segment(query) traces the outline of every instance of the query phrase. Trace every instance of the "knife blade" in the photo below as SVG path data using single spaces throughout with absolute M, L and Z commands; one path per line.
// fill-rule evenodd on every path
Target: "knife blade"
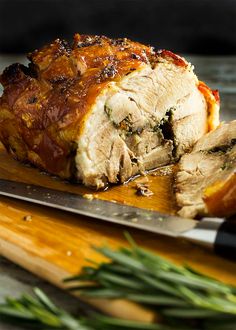
M 236 259 L 236 223 L 227 221 L 221 218 L 204 218 L 200 221 L 192 219 L 188 219 L 177 216 L 165 214 L 155 211 L 148 210 L 122 204 L 96 199 L 89 200 L 79 195 L 67 192 L 56 190 L 34 185 L 0 179 L 0 195 L 22 200 L 69 212 L 86 216 L 92 218 L 147 231 L 154 233 L 165 235 L 178 238 L 184 238 L 213 249 L 219 254 L 231 259 Z

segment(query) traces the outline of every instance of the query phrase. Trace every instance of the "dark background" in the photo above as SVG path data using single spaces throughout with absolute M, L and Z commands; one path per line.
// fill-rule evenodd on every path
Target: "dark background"
M 103 34 L 113 37 L 126 37 L 153 45 L 158 48 L 166 48 L 180 53 L 195 54 L 236 54 L 236 0 L 230 0 L 171 0 L 89 0 L 85 1 L 73 0 L 0 0 L 0 52 L 7 53 L 13 52 L 20 53 L 32 50 L 58 37 L 71 39 L 75 32 L 93 34 Z

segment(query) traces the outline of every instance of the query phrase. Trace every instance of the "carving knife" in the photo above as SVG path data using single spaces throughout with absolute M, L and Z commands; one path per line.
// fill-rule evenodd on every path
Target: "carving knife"
M 203 218 L 200 220 L 187 219 L 176 216 L 164 214 L 154 211 L 147 210 L 126 205 L 97 199 L 89 200 L 79 195 L 38 186 L 23 183 L 0 179 L 0 194 L 5 196 L 62 210 L 117 224 L 147 231 L 153 233 L 161 234 L 178 238 L 184 238 L 198 244 L 212 249 L 218 254 L 226 258 L 236 261 L 236 221 L 219 218 Z

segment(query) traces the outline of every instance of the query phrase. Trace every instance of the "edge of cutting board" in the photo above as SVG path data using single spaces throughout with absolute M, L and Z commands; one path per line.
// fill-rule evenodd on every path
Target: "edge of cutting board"
M 126 244 L 123 233 L 125 228 L 121 226 L 106 223 L 92 219 L 19 201 L 4 197 L 0 197 L 0 253 L 14 262 L 59 287 L 64 288 L 62 280 L 66 277 L 76 274 L 87 264 L 84 258 L 90 258 L 97 262 L 106 260 L 91 248 L 91 245 L 100 246 L 106 244 L 113 248 L 117 248 Z M 130 233 L 140 245 L 161 255 L 179 264 L 186 263 L 199 271 L 228 283 L 236 285 L 236 264 L 222 259 L 203 249 L 185 241 L 152 234 L 129 228 Z M 165 211 L 169 210 L 174 213 L 175 205 L 171 194 L 172 182 L 171 176 L 150 177 L 150 187 L 155 190 L 154 198 L 137 198 L 134 187 L 135 183 L 130 183 L 126 186 L 120 186 L 114 187 L 113 198 L 117 201 L 127 197 L 128 190 L 130 192 L 128 203 L 133 203 L 132 205 Z M 38 170 L 23 166 L 14 160 L 4 151 L 0 149 L 0 177 L 13 180 L 37 184 L 61 190 L 77 191 L 78 186 L 66 184 L 58 180 L 55 180 L 48 176 L 40 174 Z M 122 300 L 93 300 L 92 304 L 110 315 L 142 321 L 153 322 L 156 316 L 153 312 L 132 303 Z M 110 199 L 110 192 L 103 192 L 99 193 L 90 191 L 90 193 L 96 194 L 103 199 Z M 25 215 L 32 215 L 32 221 L 23 221 Z M 88 190 L 80 186 L 80 193 L 88 193 Z

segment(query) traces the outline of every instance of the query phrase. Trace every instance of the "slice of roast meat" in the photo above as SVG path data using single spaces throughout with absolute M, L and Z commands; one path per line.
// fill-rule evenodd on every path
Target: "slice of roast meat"
M 191 153 L 183 155 L 179 163 L 179 171 L 176 177 L 176 194 L 177 202 L 180 207 L 179 215 L 192 218 L 199 216 L 209 215 L 224 216 L 230 215 L 236 212 L 236 125 L 236 121 L 231 122 L 222 124 L 215 130 L 207 134 L 196 143 Z
M 223 217 L 227 217 L 227 218 L 236 214 L 236 169 L 233 173 L 233 171 L 228 175 L 215 182 L 211 185 L 206 188 L 204 192 L 203 199 L 206 205 L 207 210 L 210 215 L 214 216 Z
M 215 128 L 219 122 L 219 101 L 217 92 L 211 90 L 197 79 L 190 64 L 180 57 L 167 50 L 156 52 L 152 48 L 126 39 L 110 39 L 105 37 L 81 35 L 77 34 L 71 47 L 64 41 L 56 40 L 51 44 L 29 55 L 30 64 L 27 68 L 19 64 L 12 65 L 3 72 L 0 79 L 4 87 L 4 93 L 0 100 L 0 139 L 10 153 L 20 161 L 29 162 L 51 173 L 67 179 L 75 179 L 95 188 L 102 188 L 108 183 L 124 182 L 132 176 L 145 171 L 174 162 L 184 153 L 190 150 L 195 142 L 208 131 Z

